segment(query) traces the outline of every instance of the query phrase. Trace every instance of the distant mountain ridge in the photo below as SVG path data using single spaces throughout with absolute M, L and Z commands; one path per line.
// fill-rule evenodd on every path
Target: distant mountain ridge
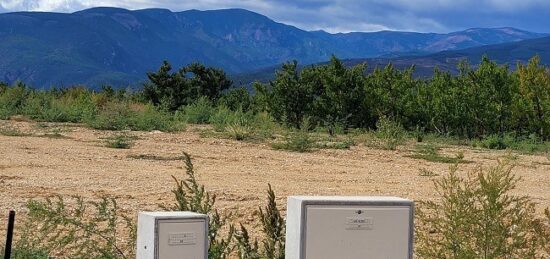
M 367 63 L 367 70 L 371 71 L 376 68 L 384 67 L 390 63 L 399 69 L 405 69 L 415 65 L 415 76 L 420 77 L 428 77 L 432 75 L 436 67 L 443 71 L 447 71 L 457 75 L 458 71 L 458 64 L 464 60 L 475 66 L 479 63 L 484 55 L 500 64 L 505 64 L 509 66 L 511 70 L 515 70 L 517 62 L 525 63 L 535 55 L 539 56 L 542 64 L 550 65 L 550 37 L 544 37 L 516 42 L 512 42 L 457 50 L 446 51 L 420 56 L 416 56 L 412 55 L 400 57 L 386 58 L 387 57 L 373 58 L 345 59 L 342 62 L 347 66 L 352 66 L 364 63 Z M 256 80 L 264 82 L 274 79 L 275 71 L 280 68 L 280 64 L 274 66 L 236 75 L 235 74 L 234 79 L 242 84 L 249 85 Z
M 125 9 L 99 7 L 68 14 L 60 13 L 23 12 L 0 14 L 0 81 L 12 82 L 20 80 L 36 87 L 43 87 L 79 84 L 98 86 L 102 84 L 111 84 L 118 86 L 136 85 L 145 78 L 145 72 L 157 69 L 163 60 L 167 60 L 177 67 L 196 61 L 221 68 L 232 74 L 248 72 L 271 66 L 295 59 L 304 65 L 328 60 L 332 54 L 345 59 L 384 57 L 399 57 L 405 55 L 424 55 L 438 52 L 539 38 L 547 35 L 510 28 L 474 29 L 446 34 L 399 32 L 387 31 L 368 33 L 359 32 L 331 34 L 321 31 L 310 32 L 274 21 L 263 15 L 242 9 L 231 9 L 204 11 L 192 10 L 175 13 L 165 9 L 148 9 L 131 11 Z

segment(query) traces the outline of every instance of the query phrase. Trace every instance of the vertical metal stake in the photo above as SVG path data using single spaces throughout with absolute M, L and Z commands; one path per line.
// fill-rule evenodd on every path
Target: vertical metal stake
M 10 259 L 11 255 L 12 245 L 13 237 L 13 233 L 15 217 L 15 211 L 11 210 L 9 213 L 9 216 L 7 230 L 6 243 L 5 248 L 4 259 Z

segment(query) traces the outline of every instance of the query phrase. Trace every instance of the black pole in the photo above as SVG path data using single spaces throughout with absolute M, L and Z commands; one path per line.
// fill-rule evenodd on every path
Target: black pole
M 10 259 L 11 255 L 12 245 L 13 237 L 13 233 L 15 217 L 15 211 L 11 210 L 9 213 L 8 225 L 7 229 L 6 244 L 5 248 L 4 259 Z

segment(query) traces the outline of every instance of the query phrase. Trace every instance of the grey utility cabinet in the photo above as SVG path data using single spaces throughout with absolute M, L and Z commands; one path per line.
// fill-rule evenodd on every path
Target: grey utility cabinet
M 413 252 L 414 212 L 414 203 L 410 200 L 394 197 L 352 197 L 330 196 L 326 197 L 314 196 L 292 196 L 288 198 L 287 209 L 286 250 L 286 259 L 333 259 L 337 258 L 346 259 L 412 259 Z
M 208 217 L 207 215 L 190 212 L 139 212 L 138 217 L 137 244 L 137 259 L 206 259 L 208 256 Z

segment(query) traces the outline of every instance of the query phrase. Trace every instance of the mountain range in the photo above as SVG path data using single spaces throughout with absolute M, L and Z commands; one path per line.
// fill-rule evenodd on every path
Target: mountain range
M 302 64 L 312 64 L 327 61 L 333 54 L 351 63 L 365 61 L 382 64 L 389 62 L 403 63 L 420 62 L 416 65 L 430 67 L 429 62 L 449 65 L 459 58 L 477 59 L 486 52 L 500 62 L 512 62 L 519 58 L 523 60 L 535 54 L 547 55 L 550 48 L 550 39 L 547 34 L 530 32 L 512 28 L 477 28 L 444 34 L 390 31 L 339 33 L 333 34 L 322 31 L 307 31 L 288 25 L 276 22 L 263 15 L 242 9 L 230 9 L 203 11 L 193 10 L 178 12 L 162 9 L 131 10 L 101 7 L 70 13 L 22 12 L 0 14 L 0 81 L 11 83 L 20 80 L 35 87 L 64 86 L 79 84 L 94 86 L 109 84 L 120 87 L 138 84 L 145 79 L 146 72 L 156 70 L 163 60 L 168 60 L 175 68 L 194 62 L 222 68 L 231 75 L 254 75 L 255 71 L 264 71 L 289 60 L 297 60 Z

